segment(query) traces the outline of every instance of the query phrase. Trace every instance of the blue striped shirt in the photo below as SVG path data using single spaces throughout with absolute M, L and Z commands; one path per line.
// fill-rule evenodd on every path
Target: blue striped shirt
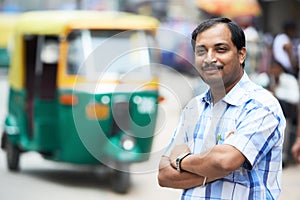
M 181 114 L 180 121 L 169 149 L 175 144 L 184 142 L 188 144 L 193 154 L 200 153 L 203 142 L 203 133 L 209 128 L 210 120 L 218 120 L 216 128 L 216 132 L 217 144 L 227 144 L 233 146 L 237 149 L 245 156 L 246 160 L 240 168 L 227 176 L 210 183 L 203 187 L 197 187 L 184 190 L 182 195 L 182 199 L 191 199 L 242 200 L 246 199 L 251 200 L 262 200 L 277 199 L 280 193 L 281 187 L 282 163 L 282 153 L 283 135 L 285 127 L 285 120 L 280 105 L 274 96 L 266 90 L 250 81 L 246 73 L 244 73 L 243 77 L 221 101 L 225 102 L 226 106 L 225 110 L 219 119 L 211 119 L 212 100 L 209 91 L 192 99 L 187 105 Z M 228 135 L 232 130 L 235 134 Z

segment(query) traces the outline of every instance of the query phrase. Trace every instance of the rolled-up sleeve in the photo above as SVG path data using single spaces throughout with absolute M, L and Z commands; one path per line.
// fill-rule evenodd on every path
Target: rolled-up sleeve
M 282 137 L 279 125 L 280 123 L 280 118 L 274 114 L 271 110 L 266 107 L 255 106 L 255 103 L 253 105 L 245 109 L 238 121 L 236 132 L 225 140 L 224 143 L 233 146 L 241 152 L 245 156 L 247 160 L 244 164 L 244 168 L 251 170 L 255 164 L 259 162 L 263 158 L 272 150 L 270 149 L 276 149 L 276 146 L 282 145 Z M 271 156 L 276 156 L 275 154 Z M 282 148 L 278 148 L 279 150 Z

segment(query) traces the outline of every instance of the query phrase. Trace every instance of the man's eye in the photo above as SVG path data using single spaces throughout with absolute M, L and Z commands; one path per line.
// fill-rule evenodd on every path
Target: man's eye
M 196 51 L 196 55 L 203 55 L 207 52 L 203 49 L 197 49 Z
M 223 52 L 227 51 L 227 48 L 219 47 L 218 49 L 217 47 L 217 52 Z

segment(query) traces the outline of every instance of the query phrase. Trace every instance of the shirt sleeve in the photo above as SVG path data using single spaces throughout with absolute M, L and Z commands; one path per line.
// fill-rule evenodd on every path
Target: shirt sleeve
M 239 150 L 247 159 L 243 166 L 245 168 L 250 170 L 263 158 L 271 151 L 273 147 L 279 144 L 282 144 L 282 131 L 279 127 L 280 122 L 280 118 L 273 112 L 268 108 L 259 106 L 252 105 L 244 110 L 243 109 L 242 115 L 238 120 L 237 128 L 235 133 L 224 141 L 224 144 L 228 144 L 233 146 Z

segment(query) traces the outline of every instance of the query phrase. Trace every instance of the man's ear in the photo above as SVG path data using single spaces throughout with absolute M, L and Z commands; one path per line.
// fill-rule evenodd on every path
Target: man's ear
M 240 64 L 244 63 L 246 58 L 246 48 L 244 47 L 240 50 L 239 51 L 239 60 Z

